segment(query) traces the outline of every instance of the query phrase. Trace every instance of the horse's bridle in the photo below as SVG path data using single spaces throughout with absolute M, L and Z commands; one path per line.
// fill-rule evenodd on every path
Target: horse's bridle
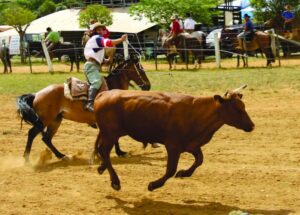
M 137 84 L 142 90 L 147 84 L 143 79 L 141 73 L 145 73 L 145 72 L 141 64 L 140 63 L 139 59 L 135 62 L 134 60 L 130 59 L 128 59 L 120 65 L 114 70 L 109 74 L 112 75 L 119 75 L 124 71 L 126 71 L 125 67 L 126 67 L 131 63 L 133 63 L 135 69 L 139 78 L 142 83 L 143 84 Z

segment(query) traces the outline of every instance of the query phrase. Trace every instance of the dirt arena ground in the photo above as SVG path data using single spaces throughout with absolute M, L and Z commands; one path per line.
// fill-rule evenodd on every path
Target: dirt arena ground
M 74 156 L 70 162 L 60 161 L 54 157 L 43 164 L 37 165 L 40 161 L 40 153 L 46 150 L 40 136 L 34 141 L 31 156 L 31 165 L 24 166 L 23 154 L 29 126 L 24 124 L 22 130 L 16 112 L 15 97 L 0 94 L 1 107 L 0 114 L 0 203 L 0 214 L 11 215 L 40 215 L 51 214 L 55 215 L 84 214 L 187 214 L 211 215 L 236 214 L 262 214 L 275 215 L 300 214 L 300 134 L 299 130 L 300 120 L 300 99 L 300 92 L 292 89 L 287 88 L 276 91 L 267 89 L 245 93 L 244 99 L 248 112 L 256 125 L 255 131 L 248 133 L 226 126 L 222 127 L 216 134 L 210 143 L 203 147 L 204 159 L 203 165 L 199 167 L 192 177 L 183 179 L 172 178 L 161 188 L 153 192 L 147 190 L 148 183 L 164 175 L 166 164 L 166 153 L 164 147 L 156 148 L 147 147 L 144 151 L 141 144 L 129 138 L 122 138 L 121 143 L 122 149 L 130 153 L 126 158 L 119 158 L 112 152 L 112 162 L 120 178 L 122 187 L 120 191 L 115 191 L 111 188 L 108 172 L 98 176 L 97 169 L 98 165 L 89 165 L 89 157 L 98 131 L 85 125 L 64 120 L 54 139 L 54 143 L 61 152 Z M 188 154 L 182 154 L 179 165 L 178 170 L 188 168 L 193 162 L 193 157 Z

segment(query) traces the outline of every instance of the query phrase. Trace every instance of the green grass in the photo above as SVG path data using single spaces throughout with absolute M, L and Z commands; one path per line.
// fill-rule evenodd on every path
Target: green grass
M 288 88 L 300 91 L 300 70 L 296 67 L 295 67 L 269 69 L 261 68 L 235 69 L 204 69 L 196 71 L 181 71 L 161 72 L 149 71 L 147 73 L 152 85 L 152 90 L 156 90 L 174 92 L 181 92 L 196 95 L 201 95 L 209 93 L 207 92 L 218 93 L 222 93 L 227 90 L 237 87 L 243 84 L 247 84 L 249 90 L 268 90 L 277 91 L 281 89 Z M 46 73 L 24 74 L 18 74 L 0 75 L 0 94 L 5 94 L 16 95 L 35 92 L 53 83 L 63 83 L 68 77 L 73 76 L 80 78 L 81 80 L 85 80 L 84 74 L 80 73 L 60 73 L 56 72 L 53 74 Z

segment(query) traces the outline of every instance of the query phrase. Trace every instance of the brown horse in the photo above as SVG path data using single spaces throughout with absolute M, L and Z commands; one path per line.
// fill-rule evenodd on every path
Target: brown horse
M 271 19 L 267 20 L 264 24 L 266 28 L 274 28 L 276 33 L 277 34 L 281 36 L 285 36 L 284 30 L 283 28 L 284 24 L 284 20 L 281 15 L 277 15 L 276 17 Z M 300 51 L 300 47 L 297 45 L 292 44 L 294 43 L 290 43 L 287 41 L 279 38 L 279 41 L 283 51 L 284 55 L 284 56 L 288 56 L 291 53 Z M 288 38 L 295 41 L 300 41 L 300 16 L 298 15 L 297 14 L 292 22 L 292 38 Z
M 169 34 L 168 32 L 161 29 L 160 28 L 159 35 L 159 39 L 162 43 L 162 47 L 166 49 L 167 53 L 167 59 L 169 64 L 169 68 L 171 71 L 172 67 L 172 63 L 173 64 L 175 69 L 175 57 L 178 53 L 186 58 L 189 52 L 191 52 L 195 60 L 194 64 L 196 68 L 201 65 L 203 57 L 203 50 L 204 46 L 203 44 L 205 41 L 204 36 L 205 35 L 199 32 L 194 32 L 193 34 L 183 33 L 179 34 L 175 39 L 175 47 L 167 42 L 168 36 L 169 38 Z
M 271 44 L 274 44 L 272 40 L 273 38 L 268 34 L 261 31 L 256 31 L 251 42 L 247 42 L 243 40 L 237 38 L 238 34 L 239 33 L 237 29 L 224 28 L 221 32 L 221 43 L 225 40 L 229 41 L 228 40 L 232 41 L 234 48 L 235 46 L 235 51 L 238 53 L 237 58 L 237 67 L 239 67 L 240 55 L 242 55 L 242 58 L 244 63 L 244 67 L 248 66 L 245 61 L 243 55 L 248 52 L 260 50 L 264 53 L 267 59 L 267 66 L 271 66 L 271 62 L 275 62 L 275 52 L 276 54 L 275 47 Z
M 12 73 L 11 62 L 9 53 L 9 49 L 6 47 L 0 47 L 0 58 L 3 64 L 4 68 L 4 73 L 8 73 L 8 66 L 11 74 Z
M 57 150 L 55 146 L 52 143 L 52 139 L 59 127 L 63 119 L 67 119 L 73 121 L 81 123 L 86 123 L 91 126 L 95 125 L 96 121 L 93 113 L 84 110 L 84 105 L 83 101 L 67 99 L 64 95 L 64 84 L 58 85 L 51 85 L 41 90 L 34 94 L 29 94 L 21 95 L 17 100 L 18 111 L 22 120 L 34 126 L 28 131 L 28 138 L 24 154 L 25 161 L 28 162 L 32 144 L 35 137 L 40 133 L 42 133 L 42 139 L 44 142 L 55 155 L 58 159 L 68 159 L 68 157 Z M 131 58 L 120 65 L 111 73 L 106 78 L 107 84 L 109 89 L 129 89 L 131 79 L 143 90 L 150 90 L 150 83 L 143 68 L 138 59 L 135 59 L 131 57 Z M 121 156 L 127 154 L 121 150 L 118 144 L 115 148 L 117 155 Z

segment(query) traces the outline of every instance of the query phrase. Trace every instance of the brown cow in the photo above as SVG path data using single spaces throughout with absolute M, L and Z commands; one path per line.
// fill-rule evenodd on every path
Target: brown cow
M 175 177 L 190 177 L 198 166 L 202 165 L 203 159 L 201 147 L 210 141 L 215 132 L 222 126 L 226 124 L 250 133 L 254 128 L 254 124 L 246 112 L 244 103 L 241 101 L 242 95 L 236 91 L 227 92 L 224 97 L 217 95 L 210 97 L 195 97 L 186 95 L 158 92 L 142 92 L 132 91 L 114 90 L 99 94 L 96 99 L 94 108 L 97 122 L 100 129 L 96 142 L 98 146 L 98 150 L 103 162 L 98 169 L 99 174 L 102 174 L 107 167 L 112 183 L 112 187 L 116 190 L 121 189 L 119 179 L 110 161 L 110 152 L 112 148 L 118 141 L 121 136 L 128 135 L 134 139 L 141 142 L 155 143 L 156 142 L 164 144 L 166 148 L 168 156 L 166 173 L 163 177 L 150 183 L 148 187 L 149 192 L 164 185 L 167 179 L 173 176 L 176 172 L 179 159 L 181 152 L 187 152 L 192 153 L 196 160 L 189 169 L 178 171 Z

